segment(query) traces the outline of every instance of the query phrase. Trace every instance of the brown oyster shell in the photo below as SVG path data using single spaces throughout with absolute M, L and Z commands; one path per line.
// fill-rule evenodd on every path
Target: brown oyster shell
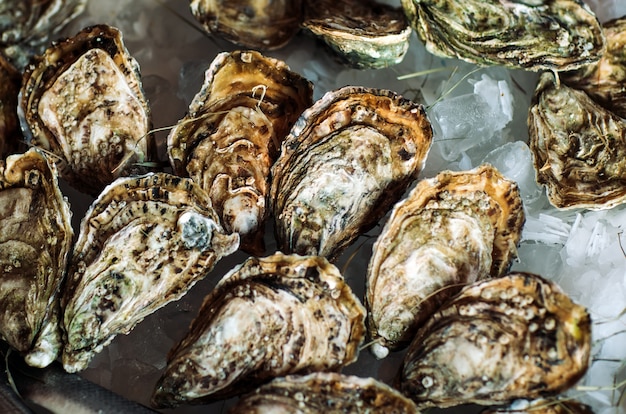
M 402 9 L 368 0 L 305 0 L 305 17 L 302 27 L 325 43 L 336 55 L 338 59 L 349 66 L 361 69 L 371 68 L 376 69 L 383 68 L 400 63 L 403 59 L 409 47 L 409 41 L 412 31 Z
M 74 247 L 62 303 L 64 310 L 63 324 L 65 344 L 63 352 L 63 363 L 66 371 L 75 372 L 86 368 L 91 358 L 109 344 L 116 335 L 129 332 L 145 317 L 166 304 L 182 297 L 196 282 L 204 277 L 223 256 L 233 253 L 238 247 L 238 235 L 225 235 L 205 192 L 190 180 L 165 173 L 158 173 L 137 177 L 120 178 L 106 188 L 90 207 L 81 223 L 79 237 Z
M 548 199 L 552 205 L 560 209 L 577 208 L 586 208 L 595 210 L 611 208 L 626 201 L 626 125 L 622 119 L 593 101 L 586 93 L 556 82 L 553 73 L 543 73 L 540 78 L 528 114 L 529 138 L 529 146 L 533 154 L 537 182 L 546 186 Z
M 226 231 L 239 233 L 242 238 L 242 248 L 257 255 L 263 252 L 264 223 L 268 215 L 267 203 L 270 168 L 278 156 L 280 144 L 301 113 L 312 104 L 312 86 L 310 82 L 290 69 L 283 61 L 264 56 L 257 51 L 233 51 L 219 54 L 206 72 L 203 86 L 190 105 L 189 112 L 168 135 L 168 150 L 171 163 L 177 174 L 190 177 L 207 191 Z
M 390 217 L 374 245 L 366 279 L 366 306 L 368 310 L 368 328 L 370 336 L 377 342 L 373 349 L 378 356 L 385 356 L 386 348 L 397 349 L 405 346 L 412 340 L 418 327 L 428 319 L 444 301 L 459 291 L 462 286 L 485 278 L 501 276 L 507 271 L 516 255 L 525 215 L 517 185 L 503 176 L 491 165 L 486 164 L 472 170 L 459 172 L 445 171 L 433 178 L 420 181 L 407 198 L 395 205 Z
M 0 256 L 0 336 L 10 345 L 24 355 L 27 364 L 43 368 L 55 360 L 61 348 L 61 335 L 58 325 L 60 287 L 64 277 L 73 234 L 69 204 L 59 190 L 55 166 L 37 149 L 31 149 L 23 154 L 10 155 L 5 161 L 0 161 Z
M 601 59 L 596 63 L 585 66 L 575 71 L 561 74 L 561 80 L 570 87 L 584 91 L 594 100 L 621 117 L 626 118 L 626 74 L 626 16 L 604 23 L 602 27 L 606 38 L 606 50 Z
M 124 46 L 121 32 L 114 27 L 101 25 L 85 28 L 75 36 L 52 44 L 25 72 L 21 91 L 20 104 L 22 127 L 30 143 L 54 154 L 61 176 L 80 191 L 96 195 L 108 184 L 119 176 L 148 171 L 135 164 L 153 159 L 155 150 L 151 130 L 150 110 L 142 89 L 138 65 Z
M 536 71 L 547 69 L 558 71 L 571 70 L 598 60 L 604 51 L 605 43 L 600 23 L 588 6 L 579 0 L 532 1 L 522 0 L 402 0 L 402 4 L 409 20 L 428 50 L 435 55 L 458 58 L 481 65 L 498 65 Z
M 8 61 L 0 54 L 0 159 L 3 159 L 10 154 L 17 152 L 22 146 L 23 139 L 20 130 L 19 121 L 17 113 L 18 103 L 18 98 L 21 82 L 21 73 Z
M 248 414 L 276 412 L 287 413 L 316 414 L 321 412 L 330 414 L 357 413 L 376 413 L 419 414 L 415 405 L 410 399 L 403 396 L 400 392 L 373 378 L 362 378 L 355 376 L 336 373 L 314 373 L 304 376 L 288 376 L 276 379 L 260 387 L 253 392 L 242 397 L 235 406 L 229 410 L 229 414 Z
M 301 254 L 321 255 L 333 260 L 363 232 L 373 227 L 400 197 L 421 171 L 432 142 L 432 130 L 423 107 L 390 91 L 363 87 L 345 87 L 327 93 L 300 117 L 283 143 L 281 155 L 272 168 L 272 182 L 270 194 L 275 222 L 275 230 L 279 251 Z
M 465 288 L 456 296 L 450 300 L 419 329 L 405 357 L 397 381 L 400 390 L 415 401 L 420 409 L 434 406 L 442 408 L 469 403 L 492 405 L 505 403 L 521 398 L 534 399 L 558 394 L 576 383 L 585 373 L 589 364 L 591 344 L 591 320 L 585 308 L 576 304 L 554 283 L 532 274 L 518 272 L 501 277 L 478 282 Z
M 513 402 L 509 407 L 501 408 L 490 408 L 483 411 L 479 414 L 594 414 L 591 408 L 586 405 L 576 401 L 564 399 L 540 399 L 528 402 L 524 400 Z
M 251 258 L 228 273 L 206 298 L 186 337 L 169 352 L 167 367 L 153 394 L 153 403 L 160 407 L 169 407 L 185 403 L 197 404 L 228 397 L 250 391 L 259 385 L 276 377 L 292 374 L 304 374 L 316 371 L 336 371 L 357 359 L 359 346 L 363 342 L 365 310 L 335 266 L 322 257 L 276 254 L 263 258 Z
M 190 0 L 191 13 L 208 33 L 217 35 L 235 44 L 248 48 L 262 50 L 270 50 L 279 48 L 287 44 L 298 31 L 303 18 L 303 11 L 302 0 L 237 0 L 233 1 L 213 0 Z

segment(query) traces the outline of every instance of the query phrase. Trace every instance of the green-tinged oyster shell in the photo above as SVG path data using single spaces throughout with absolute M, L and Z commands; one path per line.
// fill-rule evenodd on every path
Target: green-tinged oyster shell
M 571 208 L 608 209 L 626 201 L 626 125 L 622 119 L 593 101 L 586 93 L 556 82 L 553 73 L 543 73 L 540 78 L 534 94 L 528 116 L 529 136 L 529 146 L 533 154 L 537 182 L 546 186 L 548 199 L 555 207 L 563 209 Z
M 384 68 L 401 62 L 408 49 L 412 30 L 403 10 L 368 0 L 305 0 L 305 18 L 302 26 L 329 46 L 336 54 L 339 59 L 351 66 L 358 68 Z
M 596 63 L 585 66 L 575 71 L 561 74 L 561 81 L 571 87 L 576 89 L 583 90 L 593 99 L 622 118 L 626 118 L 626 15 L 624 17 L 612 20 L 603 24 L 603 29 L 606 39 L 607 48 L 601 59 Z
M 322 257 L 276 254 L 263 258 L 251 258 L 225 276 L 206 298 L 186 337 L 169 354 L 167 367 L 153 394 L 153 403 L 160 407 L 170 407 L 185 403 L 199 404 L 247 392 L 276 377 L 292 374 L 304 374 L 317 371 L 336 371 L 357 359 L 359 346 L 363 342 L 365 310 L 335 266 Z
M 478 282 L 465 288 L 441 307 L 418 331 L 406 355 L 397 380 L 398 387 L 407 396 L 415 401 L 420 409 L 428 407 L 446 407 L 471 403 L 489 405 L 506 403 L 520 398 L 533 399 L 555 395 L 569 388 L 583 376 L 589 365 L 591 345 L 591 320 L 585 308 L 574 303 L 555 283 L 529 273 L 512 273 L 506 276 Z
M 304 78 L 293 71 L 282 61 L 264 56 L 254 51 L 235 51 L 218 55 L 206 72 L 203 86 L 192 102 L 188 113 L 168 135 L 168 152 L 172 166 L 178 175 L 190 177 L 209 193 L 213 205 L 226 232 L 238 232 L 242 239 L 242 249 L 258 255 L 264 252 L 263 240 L 264 224 L 268 216 L 267 199 L 269 191 L 269 180 L 270 168 L 278 156 L 280 144 L 301 113 L 312 104 L 312 84 Z
M 58 188 L 56 169 L 41 152 L 33 148 L 23 154 L 10 155 L 5 161 L 0 161 L 0 336 L 10 345 L 24 355 L 27 364 L 43 368 L 55 360 L 61 349 L 61 335 L 58 324 L 60 287 L 64 277 L 73 235 L 70 207 Z
M 151 125 L 150 110 L 142 88 L 138 64 L 125 47 L 120 30 L 106 25 L 97 25 L 84 29 L 74 36 L 54 43 L 28 67 L 24 75 L 20 100 L 22 128 L 30 144 L 40 147 L 55 155 L 55 161 L 62 177 L 80 191 L 96 195 L 117 177 L 142 172 L 147 172 L 147 168 L 137 166 L 138 162 L 149 161 L 153 158 L 155 149 L 150 129 Z
M 499 65 L 536 71 L 546 69 L 561 71 L 573 69 L 598 60 L 604 51 L 604 38 L 599 21 L 589 8 L 581 0 L 512 0 L 508 1 L 494 0 L 402 0 L 403 7 L 414 28 L 430 52 L 440 56 L 454 57 L 482 65 Z
M 290 413 L 313 414 L 324 413 L 333 414 L 356 413 L 374 413 L 419 414 L 415 405 L 410 399 L 403 396 L 400 392 L 373 378 L 363 378 L 335 373 L 314 373 L 304 376 L 289 376 L 278 378 L 260 387 L 253 392 L 242 397 L 235 406 L 228 410 L 230 414 Z
M 507 271 L 516 255 L 524 218 L 521 198 L 516 184 L 503 176 L 492 166 L 486 164 L 473 170 L 457 172 L 445 171 L 431 179 L 421 180 L 405 199 L 395 205 L 390 217 L 374 245 L 366 280 L 366 305 L 368 309 L 368 331 L 375 344 L 372 350 L 380 357 L 385 356 L 388 348 L 397 349 L 407 345 L 412 340 L 418 327 L 428 319 L 444 301 L 454 295 L 465 285 L 485 278 L 501 276 Z
M 90 207 L 81 224 L 79 237 L 73 251 L 62 303 L 64 311 L 63 325 L 64 335 L 63 365 L 68 372 L 76 372 L 86 368 L 90 360 L 119 334 L 128 332 L 145 317 L 166 304 L 180 298 L 199 280 L 204 277 L 223 256 L 233 253 L 238 247 L 239 235 L 225 235 L 206 193 L 189 179 L 162 173 L 130 178 L 120 178 L 106 188 Z
M 421 171 L 432 142 L 432 130 L 423 107 L 390 91 L 363 87 L 345 87 L 327 93 L 300 117 L 283 143 L 281 155 L 272 168 L 271 200 L 279 251 L 326 256 L 332 260 L 362 233 L 373 227 L 400 197 Z

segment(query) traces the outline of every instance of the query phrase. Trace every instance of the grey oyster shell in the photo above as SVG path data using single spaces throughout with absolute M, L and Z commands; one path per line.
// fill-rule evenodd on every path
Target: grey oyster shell
M 443 408 L 468 403 L 491 405 L 507 403 L 519 398 L 532 399 L 556 395 L 572 386 L 583 376 L 589 365 L 591 345 L 591 320 L 585 308 L 574 303 L 555 283 L 529 273 L 512 273 L 505 276 L 478 282 L 465 288 L 443 306 L 418 331 L 405 356 L 397 381 L 400 390 L 415 401 L 420 409 L 431 407 Z
M 132 173 L 145 173 L 148 169 L 135 166 L 139 162 L 150 161 L 154 155 L 155 148 L 150 130 L 151 125 L 150 110 L 142 89 L 138 64 L 124 46 L 121 32 L 113 26 L 99 25 L 86 28 L 74 36 L 54 43 L 26 69 L 20 94 L 20 105 L 22 128 L 29 143 L 42 148 L 55 155 L 55 161 L 62 177 L 79 190 L 95 196 L 108 184 L 118 177 Z
M 419 414 L 415 405 L 410 399 L 403 396 L 400 392 L 373 378 L 362 378 L 355 376 L 336 373 L 314 373 L 304 376 L 289 376 L 278 378 L 260 387 L 253 392 L 242 397 L 235 406 L 229 410 L 229 414 L 259 414 L 272 412 L 309 414 L 326 413 L 330 414 L 359 413 Z
M 65 371 L 74 372 L 85 369 L 93 356 L 109 344 L 116 335 L 128 333 L 145 317 L 166 304 L 182 297 L 196 282 L 204 277 L 222 257 L 232 253 L 238 248 L 239 235 L 225 235 L 206 193 L 189 179 L 163 173 L 119 178 L 105 189 L 90 207 L 81 223 L 79 237 L 74 247 L 62 303 L 63 311 L 64 346 L 62 358 Z
M 566 398 L 562 399 L 555 398 L 553 399 L 545 399 L 541 398 L 533 401 L 519 400 L 515 401 L 507 407 L 503 408 L 490 408 L 483 411 L 479 414 L 594 414 L 590 407 L 577 401 L 570 400 Z
M 48 42 L 54 39 L 59 32 L 85 9 L 88 0 L 1 0 L 0 5 L 0 51 L 20 70 L 24 68 L 33 56 L 42 52 Z
M 596 63 L 585 66 L 575 71 L 560 74 L 562 82 L 573 88 L 584 91 L 594 100 L 621 117 L 626 118 L 626 64 L 626 15 L 624 17 L 612 20 L 602 25 L 606 40 L 606 50 L 601 59 Z
M 335 51 L 339 60 L 350 66 L 361 69 L 370 68 L 378 69 L 401 63 L 408 49 L 412 29 L 402 10 L 383 4 L 368 0 L 305 0 L 305 18 L 301 26 L 328 45 L 331 50 Z
M 27 364 L 38 367 L 45 367 L 55 360 L 61 349 L 61 333 L 58 325 L 60 308 L 59 304 L 60 288 L 64 278 L 73 235 L 70 209 L 68 203 L 59 190 L 56 169 L 41 152 L 35 149 L 31 149 L 25 153 L 12 155 L 0 164 L 0 336 L 12 347 L 23 354 Z
M 168 135 L 168 151 L 171 163 L 176 174 L 190 177 L 209 193 L 214 208 L 218 214 L 225 231 L 239 233 L 242 239 L 242 249 L 259 256 L 264 250 L 263 242 L 264 224 L 269 212 L 268 201 L 270 168 L 278 156 L 280 144 L 302 112 L 312 104 L 312 86 L 310 82 L 290 69 L 283 61 L 267 57 L 255 51 L 233 51 L 219 54 L 206 72 L 203 86 L 192 102 L 188 113 Z
M 216 287 L 206 298 L 186 337 L 169 352 L 167 367 L 153 394 L 153 403 L 159 407 L 170 407 L 185 403 L 199 404 L 247 392 L 276 377 L 320 371 L 337 371 L 356 360 L 365 332 L 365 310 L 335 266 L 322 257 L 276 254 L 263 258 L 250 258 L 223 277 Z
M 370 337 L 376 341 L 372 351 L 380 357 L 386 356 L 387 348 L 396 349 L 406 346 L 413 338 L 417 329 L 449 298 L 459 291 L 463 286 L 485 278 L 501 276 L 507 271 L 516 255 L 525 215 L 517 185 L 503 176 L 491 165 L 486 164 L 472 170 L 459 172 L 443 171 L 433 178 L 420 181 L 406 198 L 394 206 L 390 217 L 374 245 L 367 273 L 365 302 L 368 309 L 368 329 Z
M 586 208 L 594 210 L 607 209 L 623 203 L 626 199 L 626 125 L 622 119 L 593 101 L 586 93 L 556 82 L 553 73 L 543 73 L 540 78 L 534 94 L 528 116 L 529 138 L 529 146 L 533 154 L 537 183 L 546 186 L 548 199 L 552 205 L 560 209 L 577 208 Z
M 248 48 L 262 50 L 270 50 L 282 47 L 299 31 L 303 16 L 303 9 L 302 0 L 190 0 L 190 9 L 194 17 L 208 33 L 217 35 L 235 44 Z
M 432 130 L 423 107 L 390 91 L 363 87 L 345 87 L 327 93 L 301 116 L 283 143 L 281 155 L 272 168 L 272 182 L 270 194 L 275 222 L 275 230 L 279 251 L 301 254 L 321 255 L 333 260 L 363 232 L 373 227 L 400 197 L 421 171 L 432 142 Z
M 561 71 L 574 69 L 598 60 L 604 51 L 604 38 L 599 21 L 590 9 L 581 0 L 513 0 L 509 1 L 493 0 L 402 0 L 403 7 L 413 27 L 429 52 L 441 56 L 458 58 L 481 65 L 498 65 L 536 71 L 546 69 Z
M 18 96 L 22 77 L 20 72 L 8 61 L 4 57 L 0 55 L 0 159 L 4 159 L 7 155 L 18 152 L 22 146 L 23 138 L 20 129 L 19 121 L 17 113 L 18 103 Z

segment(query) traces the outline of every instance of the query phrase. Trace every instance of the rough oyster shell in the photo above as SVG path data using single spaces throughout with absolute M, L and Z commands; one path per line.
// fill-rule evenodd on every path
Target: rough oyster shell
M 190 0 L 191 13 L 208 33 L 217 35 L 231 42 L 251 49 L 268 50 L 280 48 L 286 44 L 298 31 L 303 18 L 303 11 L 302 0 L 237 0 L 233 1 L 215 0 Z
M 186 337 L 169 354 L 167 367 L 153 394 L 153 403 L 162 408 L 184 403 L 202 403 L 250 391 L 260 384 L 280 376 L 318 371 L 335 371 L 356 360 L 359 346 L 363 342 L 365 310 L 335 266 L 322 257 L 276 254 L 265 258 L 251 258 L 225 276 L 206 298 Z
M 24 68 L 33 55 L 42 52 L 46 43 L 62 30 L 65 26 L 85 9 L 88 0 L 2 0 L 0 4 L 0 49 L 3 55 L 19 68 Z
M 16 152 L 20 146 L 20 143 L 23 141 L 19 126 L 19 122 L 17 113 L 18 101 L 18 95 L 21 83 L 21 73 L 0 54 L 0 159 L 4 159 L 8 155 Z
M 528 114 L 529 138 L 529 146 L 533 154 L 537 182 L 546 186 L 548 199 L 555 207 L 563 209 L 571 208 L 608 209 L 626 201 L 626 163 L 626 125 L 622 119 L 593 101 L 586 93 L 556 82 L 553 73 L 543 73 L 540 78 Z
M 512 403 L 509 407 L 503 408 L 491 408 L 483 411 L 479 414 L 567 414 L 593 414 L 593 412 L 589 406 L 572 400 L 561 400 L 539 399 L 530 402 L 523 400 L 519 400 Z
M 150 160 L 155 150 L 150 130 L 150 110 L 142 89 L 138 64 L 129 54 L 123 43 L 121 32 L 117 29 L 106 25 L 98 25 L 84 29 L 75 36 L 55 43 L 25 71 L 21 93 L 20 104 L 22 128 L 30 143 L 54 154 L 61 176 L 80 191 L 95 195 L 116 178 L 134 172 L 146 172 L 145 168 L 139 168 L 135 164 L 141 161 Z
M 415 401 L 420 409 L 427 407 L 446 407 L 469 403 L 492 405 L 508 402 L 520 398 L 534 399 L 558 394 L 571 386 L 583 376 L 588 367 L 591 347 L 591 320 L 585 308 L 576 304 L 555 284 L 536 275 L 525 273 L 513 273 L 506 276 L 478 282 L 465 288 L 456 296 L 450 300 L 419 329 L 405 357 L 397 382 L 400 390 Z
M 345 87 L 327 93 L 300 117 L 283 143 L 281 155 L 272 168 L 272 182 L 270 194 L 278 247 L 281 251 L 325 256 L 332 260 L 362 233 L 372 227 L 403 194 L 422 169 L 432 141 L 432 129 L 422 106 L 403 98 L 391 91 L 362 87 Z
M 604 51 L 604 38 L 600 24 L 593 12 L 580 0 L 529 1 L 525 0 L 401 0 L 408 18 L 429 52 L 440 56 L 454 57 L 482 65 L 499 65 L 536 71 L 546 69 L 561 71 L 573 69 L 598 60 Z
M 601 59 L 596 63 L 585 66 L 575 71 L 561 74 L 561 80 L 569 86 L 584 91 L 594 100 L 621 117 L 626 118 L 626 74 L 626 16 L 602 24 L 606 40 L 606 50 Z
M 117 334 L 127 333 L 146 316 L 168 303 L 178 299 L 211 270 L 216 261 L 238 249 L 238 235 L 225 235 L 204 191 L 190 180 L 164 173 L 133 177 L 120 178 L 106 188 L 90 207 L 81 223 L 79 238 L 74 247 L 62 303 L 64 311 L 63 325 L 65 344 L 63 352 L 63 367 L 69 372 L 76 372 L 85 368 L 93 356 L 109 344 Z
M 341 414 L 346 413 L 373 413 L 418 414 L 415 404 L 396 390 L 379 381 L 372 378 L 363 378 L 335 373 L 313 373 L 305 376 L 288 376 L 276 379 L 258 388 L 254 392 L 242 397 L 238 402 L 229 412 L 230 414 L 282 412 L 287 413 L 316 414 L 321 412 Z
M 10 155 L 5 161 L 0 161 L 0 280 L 0 336 L 10 345 L 25 355 L 26 362 L 31 366 L 45 367 L 56 358 L 61 348 L 61 335 L 58 325 L 60 287 L 64 277 L 73 235 L 69 205 L 59 190 L 55 168 L 42 153 L 34 148 L 23 154 Z
M 420 181 L 407 198 L 395 205 L 390 217 L 374 245 L 367 273 L 365 302 L 368 309 L 368 328 L 370 336 L 377 341 L 374 352 L 384 357 L 385 347 L 396 349 L 407 345 L 413 338 L 416 330 L 447 299 L 460 290 L 462 286 L 491 276 L 496 277 L 505 273 L 515 258 L 524 220 L 521 198 L 516 184 L 502 176 L 494 167 L 487 164 L 473 170 L 458 172 L 444 171 L 433 178 Z
M 218 55 L 206 72 L 204 85 L 192 102 L 188 113 L 168 135 L 168 148 L 171 164 L 178 175 L 189 176 L 207 191 L 226 231 L 239 233 L 242 237 L 242 248 L 256 254 L 262 253 L 263 224 L 269 214 L 266 205 L 269 189 L 269 178 L 270 168 L 278 156 L 280 144 L 301 113 L 312 104 L 312 84 L 292 70 L 282 61 L 264 56 L 254 51 L 235 51 Z
M 404 14 L 403 10 L 368 0 L 324 0 L 320 1 L 309 0 L 305 2 L 305 18 L 301 26 L 327 44 L 337 55 L 340 60 L 355 68 L 384 68 L 401 62 L 408 49 L 412 30 Z

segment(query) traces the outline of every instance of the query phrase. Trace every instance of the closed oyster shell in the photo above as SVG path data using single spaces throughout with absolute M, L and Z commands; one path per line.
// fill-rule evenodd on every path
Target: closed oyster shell
M 624 17 L 612 20 L 602 25 L 606 40 L 606 50 L 601 59 L 596 63 L 585 66 L 575 71 L 561 74 L 561 80 L 570 87 L 584 91 L 594 100 L 621 117 L 626 118 L 626 64 L 626 15 Z
M 454 57 L 482 65 L 499 65 L 536 71 L 546 69 L 561 71 L 574 69 L 598 60 L 604 51 L 605 46 L 603 33 L 599 22 L 589 7 L 579 0 L 532 1 L 524 0 L 401 0 L 408 18 L 429 52 L 440 56 Z
M 334 51 L 339 59 L 349 65 L 360 69 L 371 68 L 383 68 L 400 63 L 407 51 L 412 30 L 404 14 L 403 10 L 368 0 L 305 0 L 305 17 L 302 27 L 321 40 Z
M 20 147 L 23 140 L 19 126 L 19 121 L 17 113 L 18 101 L 18 95 L 21 83 L 21 73 L 9 62 L 4 57 L 0 55 L 0 159 L 4 159 L 8 155 L 17 152 Z
M 203 86 L 192 102 L 188 113 L 168 135 L 168 148 L 171 164 L 177 174 L 190 177 L 207 191 L 226 231 L 239 233 L 242 238 L 242 248 L 255 254 L 263 253 L 264 223 L 268 215 L 267 203 L 270 168 L 278 156 L 280 144 L 301 113 L 312 104 L 312 84 L 292 70 L 282 61 L 264 56 L 254 51 L 235 51 L 218 55 L 206 72 Z
M 529 273 L 512 273 L 503 277 L 478 282 L 465 288 L 456 296 L 450 300 L 419 329 L 405 357 L 397 381 L 400 390 L 415 401 L 420 409 L 435 406 L 441 408 L 470 403 L 493 405 L 509 402 L 518 398 L 533 399 L 555 395 L 567 389 L 579 380 L 588 368 L 591 348 L 591 320 L 585 308 L 576 304 L 554 283 Z
M 418 327 L 428 319 L 444 301 L 459 291 L 462 286 L 489 277 L 498 277 L 505 273 L 515 258 L 524 220 L 522 202 L 517 185 L 503 176 L 492 166 L 486 164 L 472 170 L 459 172 L 444 171 L 431 179 L 422 180 L 405 199 L 395 205 L 390 217 L 374 245 L 366 280 L 366 306 L 368 310 L 368 328 L 370 336 L 377 342 L 373 349 L 380 356 L 385 356 L 386 347 L 396 349 L 405 346 L 412 340 Z
M 278 247 L 281 251 L 325 256 L 332 260 L 362 233 L 373 226 L 403 194 L 422 169 L 432 142 L 432 130 L 423 107 L 390 91 L 363 87 L 345 87 L 327 93 L 300 117 L 283 143 L 281 155 L 272 168 L 272 182 L 270 194 Z
M 49 40 L 53 39 L 69 22 L 82 13 L 88 0 L 2 0 L 0 4 L 0 49 L 3 55 L 20 69 L 24 68 L 33 56 L 42 52 Z
M 27 364 L 43 368 L 54 361 L 61 349 L 61 335 L 58 324 L 60 287 L 64 277 L 73 235 L 69 205 L 59 190 L 55 168 L 39 150 L 31 149 L 23 154 L 10 155 L 5 161 L 0 161 L 0 246 L 0 336 L 10 345 L 24 355 Z
M 120 178 L 106 188 L 90 207 L 81 223 L 79 237 L 74 247 L 62 303 L 64 310 L 63 324 L 65 344 L 63 352 L 63 364 L 66 371 L 75 372 L 86 368 L 91 358 L 109 344 L 116 335 L 128 332 L 145 317 L 166 304 L 180 298 L 199 280 L 204 277 L 223 256 L 233 253 L 238 247 L 238 235 L 225 235 L 205 192 L 190 180 L 164 173 L 135 177 Z
M 254 392 L 242 397 L 235 406 L 230 409 L 229 414 L 248 414 L 273 412 L 288 413 L 315 414 L 323 412 L 340 414 L 347 413 L 373 413 L 418 414 L 417 408 L 413 402 L 405 397 L 398 391 L 373 378 L 363 378 L 335 373 L 313 373 L 305 376 L 288 376 L 276 379 L 258 388 Z
M 529 111 L 528 119 L 529 133 L 529 146 L 533 154 L 537 183 L 546 186 L 548 199 L 553 206 L 563 209 L 574 208 L 586 208 L 595 210 L 611 208 L 626 201 L 626 125 L 621 118 L 597 104 L 586 93 L 556 82 L 553 73 L 543 73 L 540 78 Z
M 335 266 L 322 257 L 276 254 L 263 258 L 251 258 L 225 276 L 206 298 L 186 337 L 170 351 L 167 367 L 153 394 L 153 403 L 161 407 L 169 407 L 184 403 L 202 403 L 250 391 L 259 385 L 276 377 L 292 374 L 304 374 L 316 371 L 336 371 L 357 359 L 359 345 L 363 342 L 365 310 Z
M 190 0 L 191 13 L 208 33 L 214 34 L 238 45 L 253 49 L 264 50 L 270 50 L 279 48 L 287 44 L 298 31 L 303 18 L 303 9 L 302 0 Z
M 22 128 L 30 144 L 40 147 L 54 154 L 61 176 L 79 190 L 93 195 L 97 194 L 117 177 L 133 173 L 146 172 L 146 168 L 136 167 L 138 162 L 151 160 L 155 150 L 150 128 L 150 110 L 142 89 L 138 65 L 124 46 L 121 32 L 112 26 L 98 25 L 84 29 L 73 37 L 52 44 L 25 72 L 21 91 L 20 104 Z

